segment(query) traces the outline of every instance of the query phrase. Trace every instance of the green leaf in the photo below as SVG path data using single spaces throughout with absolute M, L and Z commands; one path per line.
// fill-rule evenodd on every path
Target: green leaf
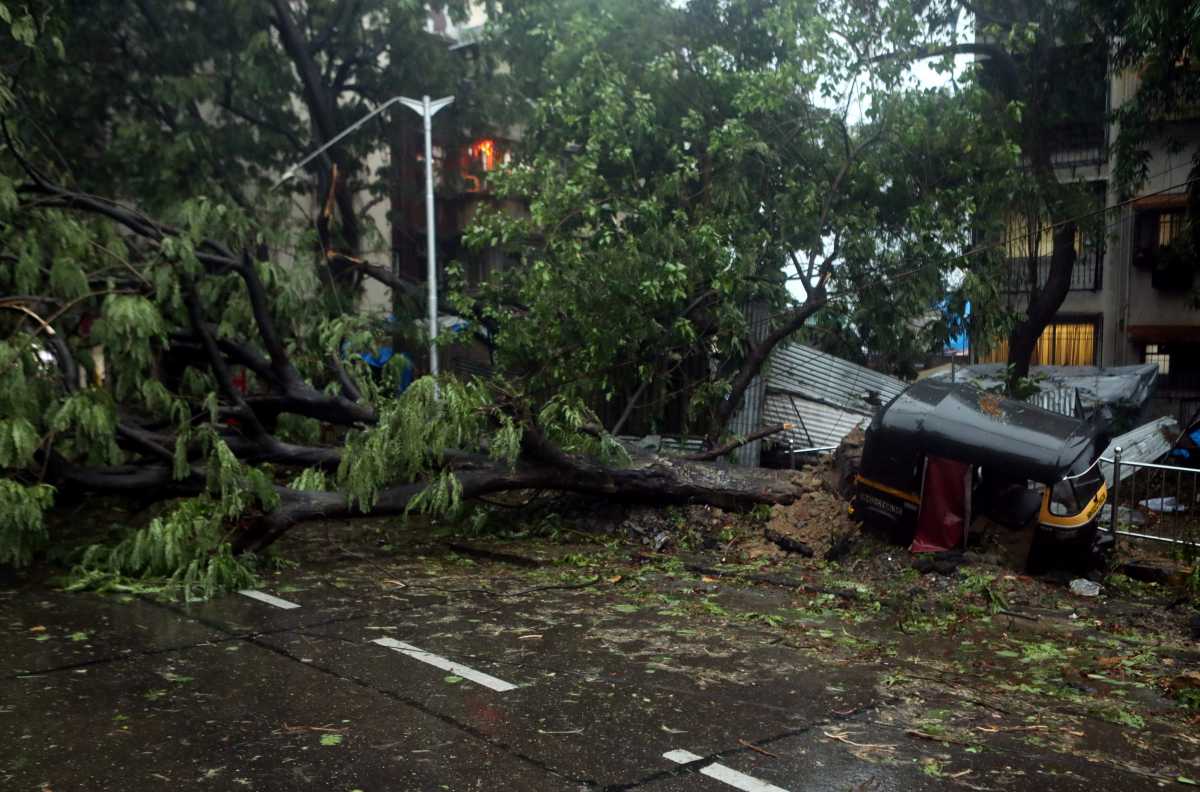
M 320 744 L 323 746 L 338 746 L 342 744 L 344 740 L 344 736 L 342 734 L 330 733 L 321 735 L 320 740 Z

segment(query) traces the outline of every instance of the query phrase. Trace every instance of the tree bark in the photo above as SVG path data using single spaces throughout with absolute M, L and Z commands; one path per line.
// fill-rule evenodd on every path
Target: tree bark
M 1077 255 L 1075 250 L 1076 224 L 1069 221 L 1054 230 L 1050 271 L 1046 283 L 1040 288 L 1033 284 L 1033 290 L 1025 316 L 1014 326 L 1009 338 L 1009 368 L 1008 389 L 1010 393 L 1014 392 L 1020 380 L 1028 376 L 1033 353 L 1039 338 L 1047 326 L 1051 323 L 1069 291 L 1072 273 Z
M 693 454 L 683 455 L 680 459 L 691 461 L 707 461 L 717 459 L 744 445 L 791 428 L 789 424 L 774 424 L 762 428 L 751 433 L 742 438 L 736 438 L 716 448 Z
M 659 505 L 704 504 L 733 511 L 745 510 L 759 504 L 789 504 L 800 494 L 791 482 L 751 469 L 688 462 L 654 455 L 626 469 L 611 468 L 572 457 L 568 464 L 521 464 L 511 470 L 497 467 L 453 473 L 461 486 L 464 501 L 502 492 L 522 490 L 551 490 L 597 496 L 613 501 Z M 298 491 L 280 487 L 281 505 L 235 539 L 235 550 L 261 550 L 298 524 L 317 519 L 343 519 L 404 514 L 414 498 L 426 488 L 425 481 L 394 486 L 382 492 L 368 514 L 357 510 L 342 493 Z
M 339 130 L 337 115 L 337 97 L 325 83 L 319 66 L 314 57 L 314 51 L 298 27 L 286 0 L 270 0 L 275 25 L 285 51 L 291 59 L 303 86 L 306 105 L 319 146 L 335 137 Z M 335 179 L 329 188 L 333 190 L 341 222 L 341 231 L 348 256 L 358 258 L 361 251 L 361 230 L 353 201 L 353 195 L 345 178 Z M 330 160 L 338 166 L 338 171 L 344 174 L 348 173 L 344 159 L 335 147 L 329 153 Z M 323 189 L 317 194 L 325 194 Z

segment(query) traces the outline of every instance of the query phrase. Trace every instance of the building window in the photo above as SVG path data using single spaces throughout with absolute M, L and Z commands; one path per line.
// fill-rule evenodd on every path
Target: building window
M 1053 252 L 1053 225 L 1039 215 L 1011 214 L 1006 218 L 1005 243 L 1008 258 L 1020 260 L 1026 259 L 1032 255 L 1038 258 L 1049 258 Z M 1082 254 L 1085 245 L 1082 229 L 1077 228 L 1074 241 L 1075 253 Z
M 1030 291 L 1030 263 L 1034 264 L 1038 287 L 1044 286 L 1050 274 L 1054 241 L 1054 226 L 1048 218 L 1037 212 L 1030 213 L 1016 211 L 1006 214 L 1004 220 L 1004 247 L 1008 261 L 1008 270 L 1004 287 L 1006 291 L 1016 293 Z M 1070 290 L 1099 290 L 1102 284 L 1101 277 L 1104 252 L 1103 234 L 1085 234 L 1083 226 L 1077 226 L 1073 243 L 1077 258 L 1072 268 Z M 1104 209 L 1108 183 L 1102 180 L 1089 183 L 1092 204 L 1098 212 Z
M 487 190 L 486 180 L 489 173 L 493 171 L 502 163 L 507 162 L 507 155 L 495 140 L 490 138 L 482 138 L 474 141 L 463 149 L 460 165 L 460 175 L 466 192 L 471 193 L 483 192 Z
M 1166 346 L 1161 346 L 1157 344 L 1146 344 L 1145 349 L 1143 363 L 1153 363 L 1157 364 L 1160 377 L 1168 377 L 1170 374 L 1170 355 Z
M 1173 209 L 1151 210 L 1138 212 L 1135 222 L 1133 264 L 1140 268 L 1149 268 L 1153 267 L 1161 249 L 1167 247 L 1183 233 L 1185 214 L 1183 208 Z
M 1159 215 L 1158 230 L 1158 247 L 1164 247 L 1170 244 L 1181 235 L 1184 224 L 1184 211 L 1165 212 Z
M 1096 320 L 1052 323 L 1046 327 L 1035 346 L 1030 365 L 1098 366 L 1097 344 L 1098 334 Z M 994 345 L 992 350 L 979 356 L 979 363 L 1005 363 L 1008 358 L 1008 343 L 1006 339 Z
M 1143 347 L 1143 362 L 1156 364 L 1158 368 L 1158 388 L 1160 393 L 1166 391 L 1193 394 L 1200 393 L 1200 344 L 1175 341 L 1164 343 L 1160 342 L 1145 343 Z
M 1133 267 L 1150 272 L 1151 287 L 1160 290 L 1177 292 L 1190 290 L 1193 283 L 1196 265 L 1186 238 L 1188 231 L 1185 209 L 1177 205 L 1140 211 L 1135 217 Z

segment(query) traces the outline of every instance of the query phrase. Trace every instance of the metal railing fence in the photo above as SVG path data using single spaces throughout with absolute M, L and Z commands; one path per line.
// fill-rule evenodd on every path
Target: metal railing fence
M 1102 467 L 1109 466 L 1106 478 L 1110 483 L 1107 513 L 1101 515 L 1101 528 L 1117 536 L 1158 542 L 1200 550 L 1200 469 L 1137 461 L 1124 461 L 1121 457 L 1121 447 L 1116 447 L 1111 458 L 1102 457 L 1097 461 Z

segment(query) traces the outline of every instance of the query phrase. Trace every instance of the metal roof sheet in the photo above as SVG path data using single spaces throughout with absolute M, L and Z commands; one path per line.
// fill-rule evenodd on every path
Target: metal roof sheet
M 1112 460 L 1115 448 L 1122 448 L 1122 462 L 1157 462 L 1171 450 L 1174 439 L 1179 435 L 1179 426 L 1177 421 L 1170 417 L 1163 417 L 1138 427 L 1113 439 L 1101 456 Z M 1101 469 L 1109 485 L 1112 486 L 1112 465 L 1101 465 Z M 1134 466 L 1128 466 L 1121 469 L 1121 480 L 1126 479 L 1139 469 Z
M 792 424 L 794 428 L 771 436 L 770 441 L 796 449 L 835 446 L 855 427 L 864 426 L 870 420 L 869 416 L 855 411 L 845 410 L 799 397 L 790 397 L 786 394 L 768 393 L 764 407 L 763 424 L 784 423 Z
M 780 347 L 773 353 L 766 374 L 768 393 L 784 393 L 843 410 L 850 410 L 865 415 L 872 415 L 878 406 L 885 404 L 904 390 L 908 383 L 802 344 L 788 344 Z
M 1074 417 L 1079 416 L 1081 407 L 1077 388 L 1068 386 L 1054 389 L 1041 390 L 1024 400 L 1029 403 L 1049 411 Z

